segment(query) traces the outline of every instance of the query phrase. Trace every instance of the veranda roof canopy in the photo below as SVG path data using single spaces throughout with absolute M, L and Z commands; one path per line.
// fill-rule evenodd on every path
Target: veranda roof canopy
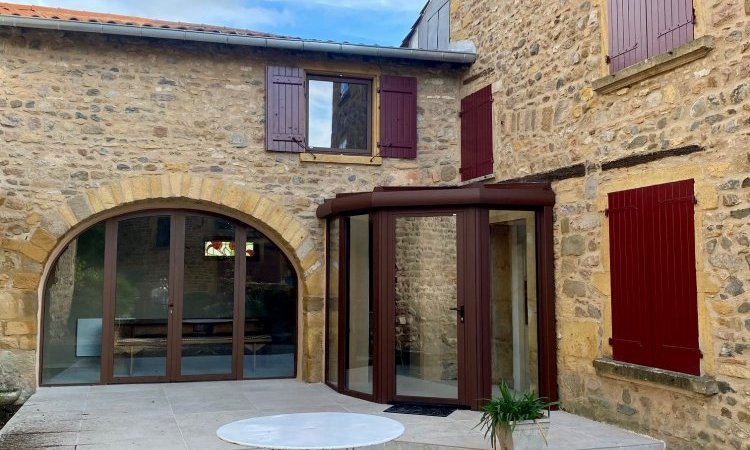
M 338 194 L 335 198 L 327 200 L 317 208 L 316 214 L 320 218 L 351 212 L 387 208 L 442 206 L 492 206 L 519 207 L 554 206 L 555 196 L 549 183 L 503 183 L 486 185 L 473 185 L 461 187 L 379 187 L 370 192 Z

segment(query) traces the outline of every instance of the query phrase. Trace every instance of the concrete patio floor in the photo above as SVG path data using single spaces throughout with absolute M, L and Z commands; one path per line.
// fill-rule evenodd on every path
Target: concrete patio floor
M 269 380 L 133 385 L 87 386 L 40 388 L 0 432 L 0 450 L 54 450 L 231 450 L 244 448 L 219 440 L 215 435 L 216 428 L 226 423 L 250 417 L 295 412 L 335 411 L 376 414 L 390 417 L 404 424 L 406 431 L 399 440 L 386 445 L 386 449 L 487 449 L 492 448 L 475 427 L 480 413 L 469 411 L 457 411 L 445 418 L 383 413 L 387 406 L 368 402 L 340 395 L 322 384 L 308 384 L 294 380 Z M 563 412 L 553 412 L 549 440 L 551 449 L 566 450 L 601 449 L 654 450 L 665 448 L 662 442 Z

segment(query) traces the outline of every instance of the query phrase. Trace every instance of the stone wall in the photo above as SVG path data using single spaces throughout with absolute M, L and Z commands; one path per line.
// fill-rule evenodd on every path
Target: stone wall
M 607 74 L 605 0 L 500 0 L 492 3 L 478 0 L 452 0 L 452 39 L 472 39 L 480 56 L 462 82 L 462 97 L 486 85 L 492 85 L 496 181 L 536 175 L 564 168 L 573 169 L 556 173 L 565 180 L 552 178 L 557 197 L 555 235 L 559 386 L 563 409 L 621 425 L 665 439 L 671 448 L 750 448 L 750 224 L 750 15 L 741 0 L 696 0 L 696 37 L 713 35 L 715 48 L 705 57 L 609 94 L 597 94 L 591 83 Z M 611 356 L 610 338 L 608 225 L 604 212 L 608 192 L 691 178 L 696 181 L 696 242 L 699 324 L 702 374 L 717 379 L 720 392 L 710 397 L 627 379 L 598 377 L 591 360 Z M 701 151 L 618 168 L 604 163 L 624 157 L 664 152 L 690 145 L 701 146 Z
M 458 172 L 458 69 L 445 66 L 307 54 L 183 42 L 4 28 L 0 30 L 0 265 L 0 347 L 4 380 L 28 394 L 36 384 L 33 367 L 38 341 L 39 285 L 54 253 L 86 225 L 126 210 L 158 206 L 206 208 L 248 222 L 275 241 L 288 255 L 300 276 L 300 375 L 309 381 L 322 379 L 324 266 L 324 222 L 315 218 L 315 209 L 323 199 L 341 192 L 364 191 L 380 185 L 433 185 L 455 183 Z M 381 166 L 304 162 L 295 154 L 265 152 L 265 64 L 278 65 L 300 65 L 312 71 L 339 71 L 354 75 L 402 74 L 418 77 L 418 158 L 414 160 L 383 159 Z

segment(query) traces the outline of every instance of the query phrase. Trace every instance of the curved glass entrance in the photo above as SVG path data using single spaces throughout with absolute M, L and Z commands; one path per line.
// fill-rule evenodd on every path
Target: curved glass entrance
M 557 397 L 555 344 L 552 221 L 553 194 L 548 184 L 514 184 L 456 188 L 380 188 L 370 193 L 344 194 L 321 205 L 317 216 L 328 219 L 328 291 L 326 307 L 326 382 L 341 393 L 385 403 L 392 402 L 444 404 L 478 408 L 501 382 L 518 392 L 532 390 L 554 402 Z
M 44 291 L 42 367 L 41 381 L 43 385 L 295 377 L 296 354 L 297 277 L 291 264 L 278 247 L 256 229 L 223 217 L 188 211 L 157 211 L 130 215 L 107 220 L 88 229 L 68 245 L 53 266 Z

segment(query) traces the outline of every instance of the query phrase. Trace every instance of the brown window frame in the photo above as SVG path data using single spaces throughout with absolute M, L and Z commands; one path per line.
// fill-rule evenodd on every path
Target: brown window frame
M 372 143 L 372 132 L 373 126 L 372 122 L 374 105 L 372 88 L 374 82 L 373 78 L 363 77 L 342 76 L 320 74 L 314 73 L 306 73 L 305 80 L 305 110 L 306 132 L 305 139 L 307 143 L 307 151 L 311 153 L 353 155 L 371 155 L 373 146 Z M 367 98 L 367 129 L 366 136 L 367 148 L 363 149 L 346 149 L 322 147 L 314 147 L 310 145 L 310 117 L 309 84 L 310 80 L 336 82 L 346 82 L 349 84 L 358 84 L 366 86 Z

